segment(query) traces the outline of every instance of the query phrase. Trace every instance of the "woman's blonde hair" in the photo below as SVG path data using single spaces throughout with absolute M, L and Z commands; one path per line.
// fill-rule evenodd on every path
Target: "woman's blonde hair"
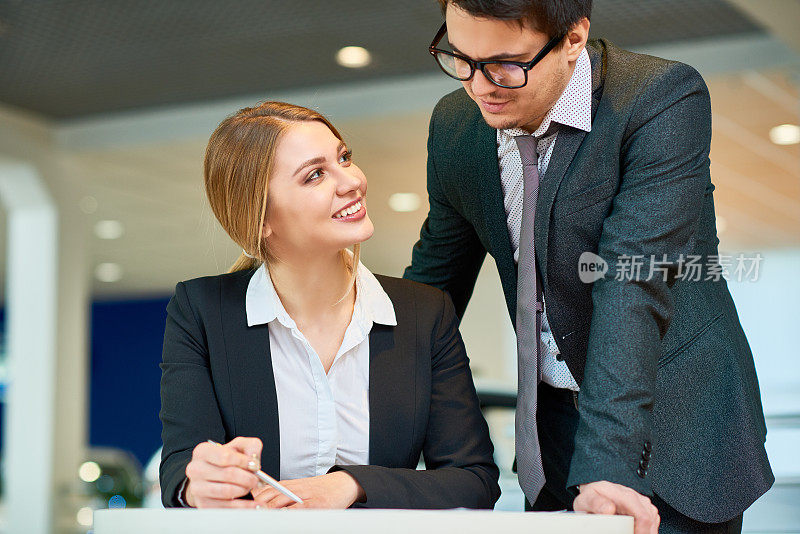
M 204 162 L 204 176 L 206 193 L 213 212 L 225 231 L 244 251 L 227 272 L 256 269 L 262 263 L 268 263 L 274 260 L 267 247 L 263 235 L 263 229 L 266 218 L 269 180 L 274 167 L 276 148 L 280 137 L 293 123 L 315 121 L 325 124 L 338 139 L 343 140 L 337 129 L 320 113 L 304 107 L 283 102 L 267 101 L 253 107 L 244 108 L 222 121 L 211 136 L 206 150 Z M 354 283 L 360 256 L 360 244 L 354 244 L 352 262 L 348 267 L 351 271 Z

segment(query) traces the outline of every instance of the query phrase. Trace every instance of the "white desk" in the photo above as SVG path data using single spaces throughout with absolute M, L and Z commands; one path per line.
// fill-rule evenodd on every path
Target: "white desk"
M 315 532 L 351 534 L 422 534 L 431 532 L 437 534 L 514 534 L 545 533 L 549 534 L 589 532 L 595 534 L 633 534 L 633 521 L 632 517 L 591 515 L 570 513 L 535 513 L 459 510 L 437 511 L 385 510 L 338 510 L 334 511 L 316 510 L 237 510 L 131 509 L 127 510 L 97 510 L 94 515 L 94 534 L 186 533 L 199 534 L 235 533 L 306 534 Z

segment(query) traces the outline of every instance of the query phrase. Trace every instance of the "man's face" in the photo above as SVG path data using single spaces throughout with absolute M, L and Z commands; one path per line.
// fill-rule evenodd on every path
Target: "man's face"
M 559 46 L 546 56 L 528 72 L 528 82 L 523 88 L 507 89 L 495 86 L 478 69 L 471 79 L 462 83 L 467 93 L 478 105 L 487 124 L 495 129 L 523 128 L 531 132 L 537 128 L 548 111 L 556 102 L 568 83 L 574 64 L 573 54 L 568 46 Z M 450 2 L 446 11 L 447 37 L 454 52 L 476 60 L 503 60 L 529 62 L 546 45 L 549 39 L 547 35 L 512 21 L 475 17 Z

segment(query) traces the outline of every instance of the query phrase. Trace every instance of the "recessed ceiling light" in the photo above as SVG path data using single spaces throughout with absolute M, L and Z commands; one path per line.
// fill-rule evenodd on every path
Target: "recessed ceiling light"
M 98 207 L 98 202 L 96 198 L 92 196 L 85 196 L 79 201 L 79 206 L 82 212 L 86 214 L 92 214 L 96 212 Z
M 371 55 L 369 51 L 362 47 L 358 46 L 348 46 L 340 49 L 336 54 L 336 60 L 339 65 L 349 68 L 361 68 L 370 64 L 371 60 Z
M 116 282 L 120 280 L 123 274 L 121 266 L 116 263 L 100 263 L 95 270 L 95 277 L 102 282 Z
M 771 129 L 769 133 L 770 140 L 774 143 L 780 145 L 791 145 L 800 143 L 800 126 L 793 124 L 782 124 Z
M 121 222 L 116 220 L 102 220 L 95 223 L 94 230 L 95 234 L 98 238 L 103 239 L 111 240 L 120 238 L 124 232 L 124 228 Z
M 391 209 L 397 212 L 413 212 L 420 208 L 421 202 L 420 196 L 415 193 L 395 193 L 390 196 L 389 201 L 389 205 Z

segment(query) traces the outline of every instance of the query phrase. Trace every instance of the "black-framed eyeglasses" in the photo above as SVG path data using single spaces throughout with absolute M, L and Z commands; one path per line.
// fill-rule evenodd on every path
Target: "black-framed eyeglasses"
M 430 45 L 429 50 L 444 73 L 453 78 L 460 81 L 469 81 L 474 75 L 475 71 L 479 68 L 488 80 L 499 87 L 513 89 L 525 86 L 528 80 L 528 72 L 562 41 L 565 35 L 553 38 L 542 48 L 530 62 L 506 61 L 476 61 L 462 55 L 449 51 L 437 48 L 437 46 L 447 31 L 446 23 L 443 23 Z

